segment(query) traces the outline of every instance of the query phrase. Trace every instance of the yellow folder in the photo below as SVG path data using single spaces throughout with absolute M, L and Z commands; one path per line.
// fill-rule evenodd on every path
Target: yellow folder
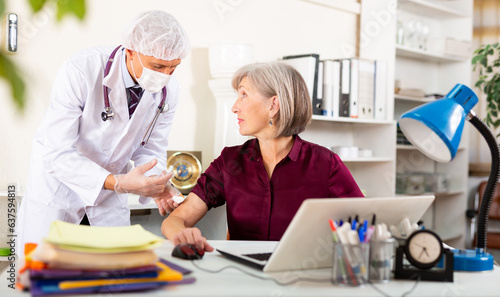
M 48 236 L 45 239 L 45 241 L 69 249 L 88 252 L 96 252 L 101 253 L 110 252 L 110 253 L 142 250 L 154 247 L 162 243 L 164 239 L 153 234 L 139 225 L 116 227 L 98 227 L 73 224 L 61 221 L 54 221 L 51 225 Z
M 42 242 L 37 246 L 32 255 L 33 260 L 45 263 L 51 268 L 87 270 L 96 270 L 123 269 L 150 265 L 154 265 L 158 261 L 158 257 L 152 249 L 147 250 L 118 253 L 91 253 L 74 251 L 61 249 L 57 246 L 47 242 Z

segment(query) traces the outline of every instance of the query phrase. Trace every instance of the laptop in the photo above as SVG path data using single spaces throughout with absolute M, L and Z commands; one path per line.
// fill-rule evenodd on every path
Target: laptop
M 434 195 L 424 195 L 420 196 L 408 196 L 364 198 L 307 199 L 302 203 L 287 229 L 279 242 L 251 242 L 249 247 L 238 245 L 233 248 L 226 247 L 216 250 L 228 258 L 267 272 L 324 268 L 332 266 L 332 252 L 333 248 L 332 233 L 328 220 L 345 220 L 349 217 L 353 218 L 357 215 L 361 221 L 366 219 L 370 222 L 372 217 L 376 213 L 376 223 L 384 223 L 388 225 L 398 225 L 404 218 L 408 218 L 412 224 L 420 220 L 434 200 Z M 270 254 L 269 259 L 258 259 L 260 254 L 265 257 Z

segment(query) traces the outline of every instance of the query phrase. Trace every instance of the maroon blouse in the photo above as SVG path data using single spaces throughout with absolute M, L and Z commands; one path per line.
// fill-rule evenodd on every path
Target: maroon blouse
M 249 140 L 240 146 L 228 147 L 224 148 L 219 157 L 215 159 L 198 180 L 196 185 L 192 191 L 206 203 L 209 209 L 226 204 L 228 228 L 231 240 L 280 240 L 286 229 L 302 202 L 308 198 L 349 197 L 364 197 L 349 171 L 338 156 L 327 148 L 302 140 L 299 136 L 295 136 L 295 140 L 292 148 L 288 155 L 276 165 L 270 180 L 264 166 L 261 156 L 258 139 Z

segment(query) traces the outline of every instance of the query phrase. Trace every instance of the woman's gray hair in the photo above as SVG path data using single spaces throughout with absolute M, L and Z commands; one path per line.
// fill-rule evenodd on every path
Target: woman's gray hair
M 282 62 L 270 62 L 268 63 L 257 63 L 244 66 L 235 73 L 232 80 L 232 87 L 237 91 L 243 78 L 247 77 L 252 86 L 262 95 L 267 98 L 277 96 L 280 106 L 279 111 L 272 120 L 277 129 L 275 137 L 283 137 L 296 135 L 305 130 L 306 126 L 311 122 L 312 114 L 312 106 L 311 101 L 307 87 L 301 75 L 296 69 L 289 65 Z

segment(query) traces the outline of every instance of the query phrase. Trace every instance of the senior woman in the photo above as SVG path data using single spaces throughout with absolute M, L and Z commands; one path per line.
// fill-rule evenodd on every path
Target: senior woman
M 207 251 L 214 251 L 198 229 L 192 227 L 212 208 L 226 204 L 228 231 L 232 240 L 280 240 L 302 202 L 308 198 L 364 197 L 349 171 L 338 156 L 329 149 L 303 140 L 298 135 L 311 122 L 312 110 L 310 97 L 305 83 L 301 76 L 293 67 L 281 62 L 251 64 L 243 67 L 236 72 L 232 80 L 232 86 L 238 93 L 238 97 L 231 110 L 237 115 L 240 134 L 255 137 L 242 145 L 224 148 L 219 157 L 215 159 L 198 180 L 196 185 L 183 203 L 170 214 L 162 223 L 162 234 L 176 244 L 185 242 L 198 245 Z

